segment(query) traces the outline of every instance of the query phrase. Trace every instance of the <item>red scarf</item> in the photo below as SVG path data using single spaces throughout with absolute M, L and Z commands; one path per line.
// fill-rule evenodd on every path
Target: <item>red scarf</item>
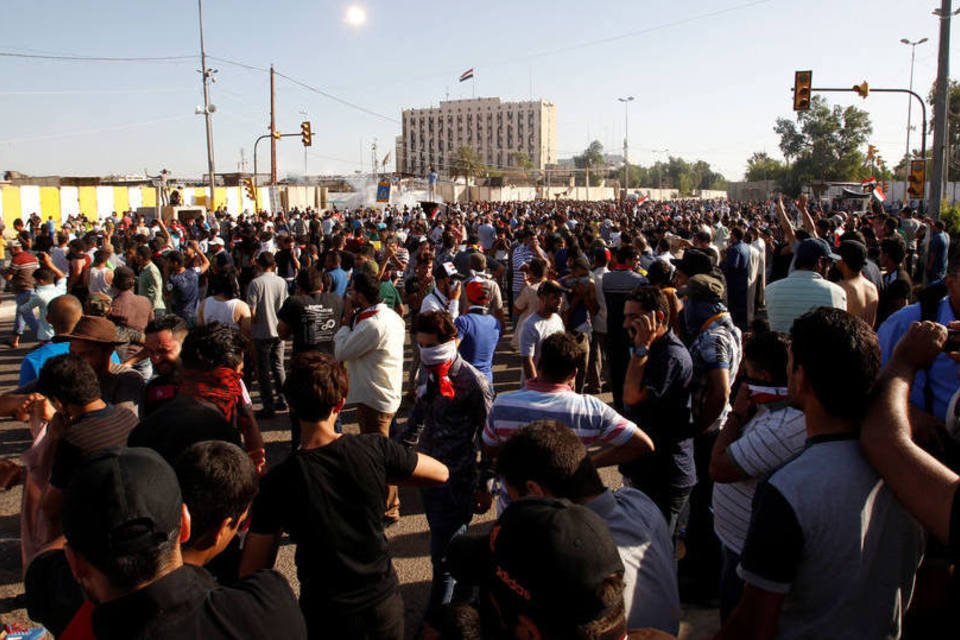
M 219 367 L 209 371 L 200 371 L 184 370 L 182 382 L 180 388 L 181 393 L 210 402 L 223 412 L 227 421 L 233 423 L 238 403 L 242 399 L 241 376 L 235 369 L 224 367 Z
M 455 390 L 452 381 L 448 375 L 449 370 L 452 364 L 452 360 L 437 365 L 427 366 L 426 368 L 436 382 L 438 386 L 439 393 L 444 397 L 451 399 L 455 397 Z

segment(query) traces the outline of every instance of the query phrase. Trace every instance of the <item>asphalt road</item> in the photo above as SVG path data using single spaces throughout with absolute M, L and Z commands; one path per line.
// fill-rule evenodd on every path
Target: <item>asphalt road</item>
M 386 530 L 393 561 L 400 579 L 407 617 L 407 638 L 413 638 L 426 607 L 431 577 L 431 566 L 428 547 L 428 528 L 417 490 L 400 488 L 402 518 L 400 522 Z M 21 490 L 17 488 L 0 494 L 0 622 L 30 622 L 23 605 L 22 569 L 20 555 L 20 514 Z M 685 604 L 680 636 L 684 640 L 698 640 L 712 637 L 719 627 L 718 611 Z M 275 418 L 260 424 L 266 444 L 268 464 L 282 459 L 289 450 L 290 433 L 287 414 L 280 414 Z M 516 389 L 520 373 L 519 359 L 511 352 L 508 333 L 502 341 L 495 360 L 494 373 L 495 385 L 497 393 Z M 30 446 L 29 432 L 22 423 L 0 418 L 0 458 L 17 457 Z M 16 351 L 0 345 L 0 394 L 16 387 L 21 359 L 33 344 L 27 343 Z M 277 569 L 287 577 L 296 592 L 299 588 L 294 563 L 294 546 L 285 540 L 278 557 Z M 3 294 L 0 303 L 0 339 L 5 339 L 11 331 L 14 305 L 9 294 Z M 606 469 L 602 473 L 605 483 L 612 487 L 619 486 L 620 478 L 614 469 Z M 475 518 L 471 529 L 489 526 L 494 514 L 492 509 L 488 514 Z M 344 413 L 345 432 L 358 432 L 352 410 Z M 407 404 L 401 408 L 401 425 L 405 420 Z M 610 401 L 609 396 L 602 396 L 603 400 Z

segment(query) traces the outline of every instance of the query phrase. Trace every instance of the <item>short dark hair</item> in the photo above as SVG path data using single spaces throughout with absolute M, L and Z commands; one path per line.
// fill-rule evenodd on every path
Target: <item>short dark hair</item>
M 906 247 L 905 242 L 902 237 L 898 235 L 894 235 L 883 239 L 880 243 L 880 248 L 881 252 L 887 255 L 896 265 L 901 265 L 906 255 Z
M 315 269 L 303 269 L 298 274 L 296 280 L 297 284 L 302 291 L 306 293 L 310 293 L 326 288 L 323 279 L 323 274 L 319 271 Z
M 560 382 L 567 380 L 577 371 L 583 357 L 583 350 L 574 337 L 563 332 L 550 335 L 542 342 L 540 357 L 537 366 L 540 375 L 551 381 Z
M 171 251 L 165 254 L 165 259 L 169 265 L 182 266 L 186 263 L 185 262 L 183 254 L 178 251 Z
M 213 546 L 222 521 L 229 518 L 237 522 L 250 506 L 258 490 L 258 477 L 255 466 L 249 456 L 235 444 L 218 440 L 196 442 L 177 457 L 174 465 L 184 501 L 191 515 L 191 537 L 184 545 L 199 550 L 206 550 Z
M 452 319 L 448 313 L 444 311 L 427 311 L 418 315 L 415 325 L 415 332 L 428 334 L 437 336 L 438 340 L 442 343 L 448 342 L 457 337 L 458 331 Z
M 620 264 L 624 265 L 634 261 L 639 255 L 637 250 L 632 244 L 622 244 L 617 251 L 617 259 Z
M 185 320 L 174 314 L 167 314 L 149 321 L 145 330 L 145 335 L 159 333 L 166 330 L 178 337 L 182 339 L 188 334 L 189 327 Z
M 40 372 L 37 387 L 38 392 L 49 397 L 57 399 L 64 404 L 83 406 L 99 399 L 101 393 L 99 381 L 93 369 L 87 361 L 80 356 L 68 353 L 51 358 L 45 362 Z
M 522 493 L 527 480 L 536 481 L 556 497 L 569 499 L 575 502 L 600 494 L 604 486 L 581 441 L 569 426 L 557 420 L 539 420 L 531 423 L 521 428 L 504 444 L 497 457 L 497 471 L 504 479 L 506 483 Z
M 209 275 L 208 295 L 223 295 L 229 299 L 235 299 L 239 298 L 241 293 L 237 275 L 237 269 L 232 265 L 228 264 Z
M 663 313 L 665 319 L 670 319 L 670 310 L 669 303 L 664 292 L 659 287 L 653 286 L 639 286 L 632 290 L 627 296 L 625 301 L 638 303 L 646 312 L 654 312 L 659 311 Z
M 276 265 L 276 261 L 273 253 L 267 251 L 263 251 L 258 255 L 256 259 L 257 263 L 261 268 L 266 269 L 270 268 Z
M 838 418 L 859 422 L 865 414 L 869 397 L 880 368 L 880 350 L 877 335 L 864 321 L 840 309 L 821 307 L 803 315 L 794 321 L 790 335 L 794 371 L 802 366 L 817 399 L 829 414 Z
M 131 268 L 123 266 L 115 268 L 114 273 L 113 286 L 120 291 L 125 291 L 133 289 L 136 281 L 136 276 Z
M 152 259 L 153 253 L 150 247 L 146 245 L 140 245 L 136 247 L 136 253 L 137 257 L 141 260 L 148 261 Z
M 360 271 L 353 274 L 353 287 L 355 291 L 363 296 L 371 305 L 381 302 L 380 287 L 380 282 L 376 276 L 365 271 Z
M 787 367 L 789 344 L 789 337 L 783 333 L 771 331 L 761 331 L 753 334 L 745 343 L 744 352 L 746 359 L 772 376 L 772 384 L 779 386 L 787 386 Z
M 314 351 L 299 354 L 293 358 L 284 386 L 284 393 L 289 403 L 295 410 L 299 418 L 314 422 L 328 419 L 335 406 L 345 399 L 349 390 L 349 377 L 344 366 L 329 355 Z
M 45 267 L 40 267 L 34 270 L 33 275 L 34 280 L 39 284 L 48 284 L 54 282 L 54 275 L 53 271 Z
M 219 367 L 236 368 L 243 362 L 243 355 L 247 345 L 247 341 L 238 330 L 219 323 L 213 323 L 205 325 L 198 326 L 190 330 L 183 342 L 181 357 L 184 368 L 195 371 L 210 371 Z

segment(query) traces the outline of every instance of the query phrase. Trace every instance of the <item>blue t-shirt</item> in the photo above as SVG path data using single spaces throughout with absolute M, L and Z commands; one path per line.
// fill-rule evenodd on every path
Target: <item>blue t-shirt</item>
M 501 335 L 501 329 L 498 320 L 493 316 L 483 313 L 470 312 L 456 318 L 454 322 L 458 330 L 460 340 L 459 351 L 461 356 L 485 376 L 492 385 L 493 380 L 492 367 L 494 354 Z
M 191 268 L 184 271 L 170 276 L 167 288 L 172 294 L 171 298 L 172 302 L 171 309 L 173 313 L 190 322 L 196 317 L 199 298 L 199 273 Z
M 327 271 L 332 280 L 333 286 L 333 292 L 342 297 L 345 295 L 348 283 L 347 273 L 342 268 L 338 267 Z
M 928 281 L 934 281 L 944 278 L 947 270 L 948 252 L 950 240 L 949 235 L 945 232 L 939 232 L 932 235 L 930 239 L 929 248 L 929 252 L 932 257 L 932 268 L 927 271 Z
M 42 368 L 46 361 L 56 356 L 67 354 L 69 351 L 69 341 L 63 342 L 52 342 L 32 350 L 26 355 L 21 363 L 19 378 L 19 386 L 23 387 L 37 379 Z M 117 364 L 121 364 L 119 357 L 115 351 L 111 358 L 111 362 Z

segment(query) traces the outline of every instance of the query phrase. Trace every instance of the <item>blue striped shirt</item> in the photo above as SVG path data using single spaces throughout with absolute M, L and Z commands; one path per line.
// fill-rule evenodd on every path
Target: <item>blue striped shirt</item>
M 498 395 L 490 412 L 483 434 L 483 443 L 490 447 L 499 447 L 523 426 L 538 420 L 556 420 L 569 426 L 586 446 L 599 443 L 609 446 L 619 446 L 630 440 L 639 430 L 636 424 L 625 418 L 595 396 L 576 393 L 566 385 L 529 381 L 524 389 Z

